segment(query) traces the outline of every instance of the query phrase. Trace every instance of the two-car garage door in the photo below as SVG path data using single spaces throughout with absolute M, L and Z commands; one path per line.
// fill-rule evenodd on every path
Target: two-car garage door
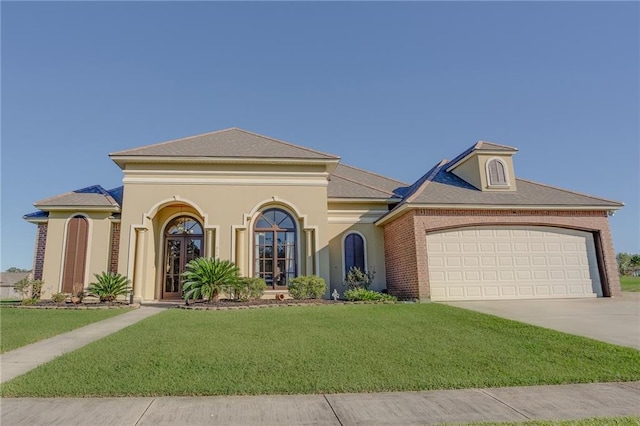
M 472 227 L 449 230 L 427 234 L 427 252 L 431 299 L 435 301 L 454 300 L 560 298 L 602 296 L 602 292 L 593 237 L 591 233 L 567 229 L 533 226 L 500 226 L 496 227 Z

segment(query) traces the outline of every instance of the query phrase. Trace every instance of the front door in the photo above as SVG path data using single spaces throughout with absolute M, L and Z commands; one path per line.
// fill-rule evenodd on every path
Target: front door
M 196 220 L 190 217 L 184 216 L 175 219 L 170 223 L 165 234 L 165 269 L 162 296 L 163 299 L 180 299 L 182 295 L 182 288 L 183 280 L 182 275 L 186 266 L 190 261 L 203 255 L 203 241 L 202 228 Z

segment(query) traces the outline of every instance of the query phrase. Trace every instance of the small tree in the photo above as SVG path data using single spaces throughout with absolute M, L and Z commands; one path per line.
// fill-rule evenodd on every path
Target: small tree
M 96 281 L 89 284 L 87 291 L 89 295 L 98 297 L 101 302 L 112 302 L 116 300 L 118 296 L 125 296 L 129 293 L 131 289 L 129 286 L 130 280 L 126 277 L 118 273 L 108 272 L 103 272 L 100 274 L 94 274 Z
M 24 278 L 15 283 L 13 287 L 15 291 L 21 295 L 21 300 L 24 300 L 28 295 L 31 289 L 31 280 L 27 277 Z
M 347 273 L 346 278 L 344 284 L 349 289 L 355 289 L 359 288 L 368 289 L 372 282 L 375 276 L 375 268 L 370 271 L 363 271 L 357 267 L 351 267 Z

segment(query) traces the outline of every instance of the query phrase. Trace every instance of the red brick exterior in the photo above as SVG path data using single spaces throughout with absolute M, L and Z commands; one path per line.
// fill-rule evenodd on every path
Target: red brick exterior
M 446 229 L 470 226 L 489 225 L 505 225 L 548 226 L 581 230 L 593 233 L 601 267 L 601 278 L 604 296 L 621 296 L 621 290 L 612 238 L 606 211 L 584 211 L 470 210 L 414 209 L 384 225 L 387 287 L 390 293 L 402 298 L 428 299 L 430 295 L 429 276 L 427 257 L 427 233 Z
M 43 274 L 43 270 L 45 253 L 47 236 L 47 224 L 45 223 L 38 224 L 36 239 L 36 243 L 34 256 L 33 273 L 33 278 L 37 280 L 42 280 Z
M 113 222 L 111 230 L 111 246 L 110 250 L 109 271 L 113 273 L 117 273 L 118 269 L 118 257 L 119 253 L 120 233 L 121 224 L 117 222 Z

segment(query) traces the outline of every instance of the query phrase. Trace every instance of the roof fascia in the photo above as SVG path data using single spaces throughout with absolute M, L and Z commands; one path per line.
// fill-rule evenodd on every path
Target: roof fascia
M 326 165 L 329 173 L 333 172 L 337 166 L 340 160 L 339 158 L 315 159 L 295 158 L 289 158 L 285 157 L 279 158 L 249 157 L 180 157 L 158 156 L 126 156 L 110 155 L 111 158 L 122 170 L 127 163 L 162 164 L 260 164 L 293 164 Z
M 331 197 L 327 199 L 328 202 L 337 203 L 386 203 L 384 204 L 400 202 L 403 200 L 400 198 L 347 198 Z
M 97 206 L 75 205 L 40 205 L 34 204 L 34 206 L 40 210 L 45 211 L 75 211 L 79 210 L 86 211 L 109 212 L 120 212 L 120 206 Z
M 48 217 L 34 218 L 28 218 L 25 216 L 23 216 L 23 219 L 28 222 L 31 223 L 36 224 L 47 223 L 49 218 Z

